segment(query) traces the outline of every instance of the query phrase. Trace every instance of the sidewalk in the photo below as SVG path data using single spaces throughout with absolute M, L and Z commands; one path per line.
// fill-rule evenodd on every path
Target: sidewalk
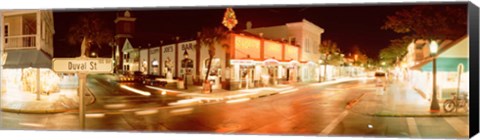
M 373 116 L 396 117 L 436 117 L 459 116 L 468 116 L 468 112 L 467 112 L 462 109 L 458 110 L 458 112 L 452 112 L 448 113 L 443 111 L 443 102 L 440 102 L 440 112 L 432 113 L 430 111 L 430 105 L 431 103 L 423 98 L 420 93 L 419 93 L 406 83 L 402 82 L 393 82 L 388 86 L 386 91 L 382 92 L 382 90 L 376 87 L 371 88 L 375 88 L 374 92 L 365 93 L 358 103 L 352 107 L 351 111 Z
M 14 91 L 3 93 L 1 97 L 1 107 L 2 111 L 10 112 L 23 113 L 58 113 L 63 112 L 74 109 L 77 109 L 79 104 L 79 99 L 77 95 L 77 88 L 73 89 L 61 89 L 61 91 L 57 93 L 52 93 L 49 95 L 42 95 L 39 101 L 36 100 L 37 96 L 35 93 L 30 93 L 19 91 Z M 95 99 L 92 94 L 86 91 L 85 101 L 87 105 L 93 103 Z

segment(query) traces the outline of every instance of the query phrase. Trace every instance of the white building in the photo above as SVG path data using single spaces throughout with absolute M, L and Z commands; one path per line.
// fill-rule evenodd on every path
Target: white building
M 456 93 L 458 89 L 462 93 L 468 93 L 469 89 L 469 44 L 468 46 L 469 37 L 470 36 L 466 35 L 454 41 L 443 41 L 440 43 L 437 55 L 435 57 L 437 65 L 436 69 L 437 75 L 437 98 L 441 100 L 451 98 L 451 93 Z M 414 66 L 410 67 L 409 78 L 409 83 L 415 88 L 425 94 L 426 97 L 430 99 L 433 92 L 433 76 L 432 71 L 433 67 L 432 60 L 433 57 L 427 54 L 424 58 L 418 61 L 414 62 Z M 460 65 L 463 65 L 464 68 L 459 82 L 459 74 L 456 68 Z M 425 44 L 417 50 L 424 50 L 426 47 L 429 51 L 429 42 L 425 42 Z
M 284 25 L 275 26 L 267 27 L 251 28 L 247 27 L 245 31 L 251 33 L 259 35 L 269 39 L 278 40 L 287 40 L 289 43 L 300 46 L 300 62 L 304 62 L 300 69 L 301 79 L 303 81 L 315 81 L 319 80 L 319 63 L 320 57 L 319 48 L 321 40 L 321 36 L 324 32 L 324 29 L 312 23 L 305 19 L 301 20 L 303 21 L 297 22 L 287 23 Z
M 140 70 L 139 65 L 139 50 L 138 48 L 134 48 L 128 39 L 129 38 L 127 38 L 122 48 L 123 56 L 123 71 L 130 72 L 138 71 Z
M 52 66 L 53 48 L 53 34 L 55 33 L 54 29 L 53 14 L 51 10 L 13 10 L 9 11 L 0 11 L 0 20 L 2 29 L 0 35 L 3 61 L 2 64 L 2 89 L 11 90 L 15 90 L 23 92 L 36 92 L 40 94 L 42 92 L 55 92 L 58 88 L 58 80 L 54 80 L 59 77 L 51 70 Z

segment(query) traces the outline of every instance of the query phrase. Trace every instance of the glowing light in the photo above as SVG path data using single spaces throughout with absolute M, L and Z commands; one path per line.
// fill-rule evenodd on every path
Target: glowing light
M 126 107 L 126 104 L 122 103 L 118 104 L 110 104 L 104 105 L 105 108 L 114 109 L 122 108 Z
M 158 66 L 159 64 L 160 63 L 156 60 L 155 59 L 152 63 L 153 66 Z
M 436 43 L 437 42 L 432 40 L 429 46 L 430 47 L 430 51 L 432 54 L 436 54 L 438 50 L 438 44 Z
M 275 65 L 279 64 L 279 61 L 275 59 L 267 59 L 263 61 L 264 65 Z
M 169 112 L 170 114 L 174 115 L 189 114 L 193 112 L 193 108 L 189 107 L 190 108 L 186 108 L 174 109 Z
M 19 125 L 27 126 L 34 127 L 45 127 L 45 125 L 36 123 L 19 123 Z
M 95 113 L 91 114 L 86 114 L 84 115 L 88 118 L 101 118 L 105 116 L 105 114 L 101 113 Z
M 239 99 L 235 99 L 226 101 L 226 103 L 236 103 L 248 101 L 251 99 L 249 98 L 241 98 Z
M 369 124 L 368 123 L 368 128 L 373 128 L 373 125 Z
M 161 95 L 166 95 L 167 93 L 164 89 L 161 93 Z
M 144 110 L 140 111 L 136 111 L 135 114 L 138 115 L 149 115 L 153 114 L 158 113 L 158 110 Z
M 233 66 L 235 64 L 244 65 L 254 65 L 255 63 L 255 61 L 253 60 L 230 60 L 230 62 Z
M 169 103 L 168 105 L 172 106 L 179 105 L 184 105 L 189 104 L 200 103 L 201 100 L 196 98 L 192 98 L 194 99 L 189 99 L 179 100 L 176 102 Z
M 150 92 L 143 91 L 133 88 L 130 87 L 125 85 L 121 85 L 120 87 L 124 89 L 128 90 L 132 92 L 146 96 L 150 96 L 151 95 Z
M 171 90 L 167 89 L 161 88 L 151 86 L 147 86 L 145 87 L 157 90 L 161 90 L 162 92 L 162 96 L 164 91 L 166 92 L 166 91 L 174 93 L 178 93 L 178 91 Z M 174 80 L 161 80 L 159 81 L 173 82 L 177 82 Z

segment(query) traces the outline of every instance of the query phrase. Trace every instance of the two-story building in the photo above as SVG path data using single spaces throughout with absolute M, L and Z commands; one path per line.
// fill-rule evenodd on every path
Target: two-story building
M 251 33 L 259 35 L 269 39 L 278 40 L 286 40 L 291 44 L 300 46 L 299 62 L 302 62 L 300 69 L 301 81 L 319 81 L 320 72 L 324 69 L 319 69 L 319 62 L 321 55 L 319 52 L 319 49 L 321 41 L 321 36 L 324 32 L 324 29 L 312 23 L 305 19 L 301 20 L 303 21 L 297 22 L 287 23 L 284 25 L 272 26 L 268 27 L 250 28 L 248 25 L 245 31 Z
M 2 32 L 0 33 L 2 58 L 5 60 L 2 63 L 2 87 L 6 92 L 13 91 L 30 92 L 39 94 L 45 92 L 54 92 L 59 90 L 58 83 L 58 76 L 51 70 L 52 66 L 53 48 L 53 34 L 55 33 L 54 29 L 53 14 L 51 10 L 10 10 L 6 11 L 0 11 L 0 17 Z
M 469 79 L 469 47 L 468 42 L 470 36 L 466 35 L 453 41 L 448 40 L 442 41 L 437 41 L 439 45 L 437 54 L 431 55 L 429 50 L 431 41 L 417 40 L 414 44 L 415 47 L 414 52 L 416 58 L 407 58 L 415 61 L 409 63 L 414 65 L 409 67 L 409 83 L 415 88 L 425 94 L 426 97 L 430 99 L 433 91 L 433 66 L 432 62 L 435 57 L 436 63 L 436 70 L 437 74 L 436 83 L 437 93 L 438 97 L 437 98 L 441 100 L 451 98 L 450 93 L 456 93 L 458 89 L 462 93 L 468 93 Z M 463 65 L 464 69 L 460 75 L 457 69 L 459 65 Z

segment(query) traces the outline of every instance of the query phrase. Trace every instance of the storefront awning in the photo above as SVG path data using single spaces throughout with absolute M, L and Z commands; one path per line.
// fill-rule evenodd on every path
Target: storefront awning
M 456 72 L 459 64 L 463 64 L 464 66 L 464 72 L 466 72 L 469 70 L 468 59 L 469 58 L 438 58 L 436 59 L 437 67 L 437 71 L 450 72 Z M 434 62 L 430 61 L 427 63 L 423 63 L 413 67 L 415 69 L 419 69 L 423 71 L 432 71 L 433 69 L 433 63 Z
M 52 66 L 52 58 L 46 54 L 38 50 L 33 49 L 29 49 L 27 50 L 7 50 L 3 53 L 7 53 L 7 57 L 4 66 L 3 64 L 3 68 L 26 68 L 30 67 L 35 68 L 51 68 Z

